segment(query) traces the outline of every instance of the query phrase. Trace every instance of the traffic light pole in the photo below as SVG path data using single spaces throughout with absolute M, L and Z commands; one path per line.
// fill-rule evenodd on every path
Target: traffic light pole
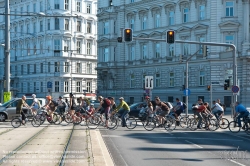
M 219 46 L 223 46 L 232 48 L 233 52 L 233 85 L 236 86 L 237 84 L 237 65 L 236 50 L 236 46 L 233 44 L 222 43 L 210 42 L 204 42 L 190 41 L 178 40 L 173 41 L 176 43 L 180 43 L 197 44 L 202 45 Z M 151 41 L 166 42 L 166 39 L 159 39 L 145 38 L 133 37 L 134 40 L 146 40 Z M 235 103 L 237 100 L 237 95 L 233 95 L 233 106 L 232 113 L 234 113 L 235 109 Z

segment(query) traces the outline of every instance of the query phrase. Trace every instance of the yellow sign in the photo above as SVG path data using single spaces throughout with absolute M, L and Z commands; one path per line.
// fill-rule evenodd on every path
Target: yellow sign
M 11 92 L 4 92 L 4 103 L 10 100 L 11 100 Z

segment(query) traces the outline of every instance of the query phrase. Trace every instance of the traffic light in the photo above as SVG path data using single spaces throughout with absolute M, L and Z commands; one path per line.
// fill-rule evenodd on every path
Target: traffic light
M 228 87 L 230 87 L 230 79 L 226 79 L 225 82 L 224 86 L 224 90 L 228 90 Z
M 127 42 L 131 42 L 133 39 L 132 29 L 128 28 L 126 29 L 124 29 L 124 41 Z
M 208 91 L 210 91 L 210 85 L 208 85 L 207 88 Z
M 174 35 L 174 31 L 167 31 L 167 43 L 171 44 L 174 43 L 175 39 Z
M 208 47 L 205 45 L 203 45 L 203 57 L 207 57 L 208 53 Z
M 118 37 L 117 39 L 118 43 L 122 43 L 122 37 Z

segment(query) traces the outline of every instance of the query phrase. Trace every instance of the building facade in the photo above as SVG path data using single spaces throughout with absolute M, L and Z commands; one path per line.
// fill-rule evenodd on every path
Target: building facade
M 10 28 L 11 50 L 10 48 L 11 64 L 11 89 L 13 96 L 20 96 L 24 94 L 29 95 L 35 93 L 39 97 L 44 97 L 50 93 L 52 97 L 67 96 L 71 91 L 77 96 L 85 95 L 90 96 L 95 96 L 97 77 L 95 69 L 97 62 L 97 20 L 96 16 L 97 8 L 97 0 L 33 0 L 10 0 L 10 17 L 11 23 Z M 0 17 L 0 42 L 4 44 L 5 24 L 4 15 Z M 0 47 L 0 68 L 4 69 L 4 47 Z M 4 89 L 4 71 L 0 69 L 1 89 Z M 4 0 L 0 0 L 0 6 L 5 7 Z M 4 13 L 4 8 L 0 8 L 0 13 Z
M 225 47 L 207 46 L 208 50 L 207 55 L 203 54 L 203 46 L 196 44 L 178 44 L 180 43 L 169 44 L 162 42 L 143 40 L 137 40 L 127 43 L 117 43 L 117 37 L 121 36 L 120 28 L 132 28 L 134 37 L 161 39 L 166 39 L 166 31 L 171 30 L 175 30 L 175 40 L 182 40 L 206 42 L 229 43 L 235 44 L 237 48 L 237 64 L 238 84 L 240 91 L 237 98 L 246 106 L 250 106 L 249 100 L 250 82 L 249 74 L 250 76 L 249 27 L 249 0 L 159 0 L 120 0 L 122 1 L 98 0 L 98 60 L 97 68 L 98 80 L 98 92 L 105 96 L 123 96 L 125 100 L 131 103 L 142 101 L 144 96 L 149 92 L 144 89 L 145 85 L 145 76 L 153 76 L 154 80 L 152 96 L 159 96 L 164 100 L 175 102 L 175 98 L 179 98 L 185 102 L 185 97 L 183 93 L 186 77 L 186 65 L 185 60 L 192 55 L 195 56 L 189 61 L 188 76 L 188 80 L 189 88 L 191 93 L 189 97 L 189 106 L 194 103 L 200 98 L 210 103 L 210 99 L 214 100 L 218 98 L 229 107 L 232 99 L 233 94 L 230 87 L 226 90 L 224 90 L 225 79 L 229 79 L 232 87 L 233 73 L 233 58 L 232 49 Z

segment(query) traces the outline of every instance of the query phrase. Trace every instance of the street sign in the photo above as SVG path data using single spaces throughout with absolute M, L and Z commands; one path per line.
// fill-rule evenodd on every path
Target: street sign
M 190 89 L 185 89 L 183 92 L 183 93 L 185 96 L 189 96 L 190 94 Z
M 47 88 L 49 88 L 47 89 L 52 88 L 52 82 L 48 81 L 50 82 L 47 82 Z
M 238 93 L 239 91 L 239 87 L 237 86 L 232 86 L 232 92 L 234 93 Z
M 145 89 L 153 89 L 153 76 L 145 76 Z
M 11 92 L 4 92 L 4 97 L 3 101 L 4 103 L 10 100 L 11 100 Z

